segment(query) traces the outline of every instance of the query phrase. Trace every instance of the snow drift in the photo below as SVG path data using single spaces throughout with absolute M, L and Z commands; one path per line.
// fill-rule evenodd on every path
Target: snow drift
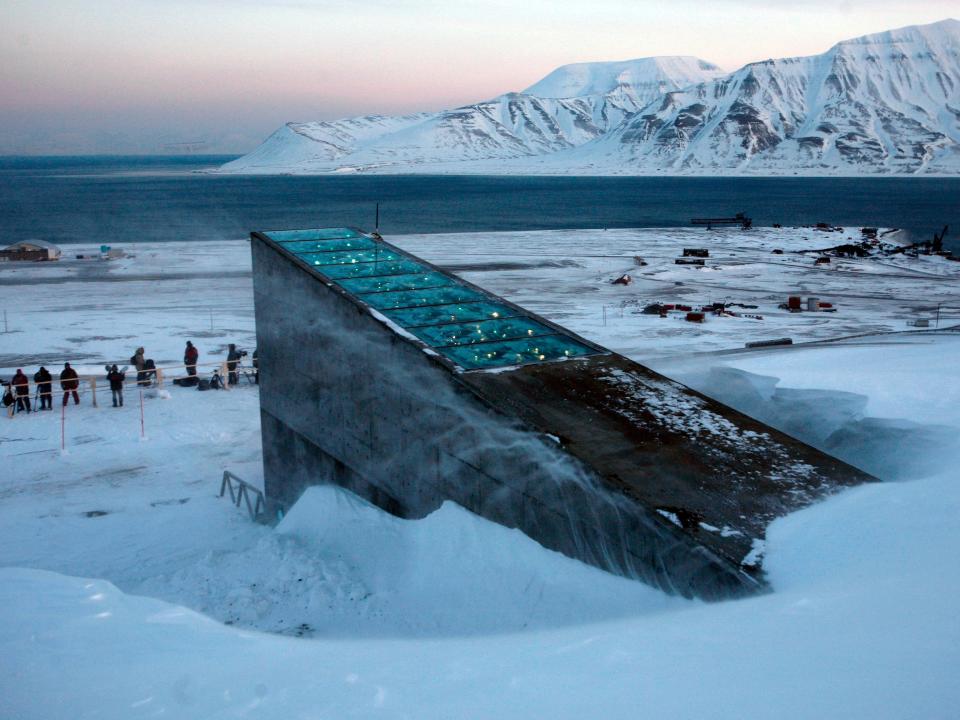
M 960 533 L 954 521 L 960 508 L 956 481 L 950 478 L 860 487 L 776 522 L 770 531 L 768 563 L 777 592 L 767 596 L 572 627 L 470 638 L 414 639 L 301 640 L 236 630 L 166 602 L 124 594 L 107 581 L 73 578 L 40 570 L 0 569 L 0 600 L 6 611 L 0 623 L 0 646 L 8 671 L 0 674 L 0 712 L 26 720 L 84 717 L 131 718 L 165 714 L 181 718 L 346 716 L 502 718 L 555 717 L 637 718 L 638 708 L 650 716 L 713 718 L 949 718 L 960 699 L 954 671 L 960 661 L 960 629 L 955 610 L 960 578 L 954 558 L 960 549 Z M 372 573 L 381 561 L 368 556 Z

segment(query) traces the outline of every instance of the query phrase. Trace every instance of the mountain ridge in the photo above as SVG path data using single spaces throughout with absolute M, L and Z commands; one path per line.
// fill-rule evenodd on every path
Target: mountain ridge
M 838 174 L 955 174 L 960 172 L 960 21 L 950 19 L 924 26 L 909 26 L 841 41 L 820 55 L 754 61 L 726 75 L 709 62 L 687 56 L 649 58 L 607 63 L 580 63 L 561 66 L 521 93 L 511 93 L 446 111 L 400 116 L 368 116 L 329 122 L 287 123 L 251 153 L 222 167 L 221 172 L 260 173 L 403 172 L 509 174 Z M 558 98 L 569 91 L 586 94 Z

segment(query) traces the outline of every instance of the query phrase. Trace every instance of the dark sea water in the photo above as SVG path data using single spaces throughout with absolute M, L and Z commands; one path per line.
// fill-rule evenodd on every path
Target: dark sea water
M 196 170 L 215 167 L 232 157 L 156 157 L 0 158 L 0 231 L 5 242 L 34 237 L 59 243 L 230 239 L 246 237 L 251 230 L 350 225 L 373 229 L 375 202 L 381 202 L 380 229 L 386 234 L 527 229 L 684 226 L 695 216 L 726 216 L 743 211 L 759 225 L 829 223 L 853 227 L 880 226 L 906 228 L 914 239 L 925 239 L 948 223 L 952 228 L 945 245 L 960 253 L 960 178 L 583 178 L 428 176 L 224 177 L 201 174 Z

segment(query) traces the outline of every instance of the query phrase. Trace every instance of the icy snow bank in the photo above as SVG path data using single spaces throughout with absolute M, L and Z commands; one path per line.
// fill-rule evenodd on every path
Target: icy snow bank
M 960 335 L 939 333 L 905 333 L 847 341 L 720 356 L 695 356 L 684 361 L 654 362 L 652 367 L 699 391 L 888 481 L 934 476 L 948 466 L 951 458 L 960 457 L 960 388 L 957 383 L 956 350 L 960 348 Z
M 491 523 L 450 502 L 422 520 L 404 520 L 388 514 L 338 486 L 321 486 L 308 489 L 276 529 L 281 535 L 292 536 L 314 548 L 324 563 L 334 559 L 346 565 L 353 580 L 366 589 L 367 618 L 353 633 L 386 632 L 448 633 L 465 634 L 500 632 L 597 620 L 686 605 L 684 601 L 669 597 L 645 585 L 616 577 L 544 548 L 518 530 Z
M 581 623 L 683 607 L 690 603 L 664 595 L 650 587 L 613 576 L 543 548 L 524 534 L 485 520 L 450 502 L 422 520 L 403 520 L 390 515 L 335 485 L 309 488 L 274 531 L 229 551 L 212 549 L 170 571 L 124 588 L 190 607 L 231 625 L 290 635 L 320 637 L 423 636 L 490 634 Z
M 251 715 L 266 718 L 312 717 L 523 718 L 645 717 L 726 718 L 952 718 L 960 699 L 955 673 L 960 663 L 960 626 L 954 605 L 960 590 L 960 526 L 960 488 L 951 475 L 934 480 L 860 487 L 776 522 L 770 531 L 767 564 L 777 593 L 747 600 L 709 605 L 689 604 L 682 610 L 543 631 L 468 638 L 342 641 L 298 640 L 235 630 L 160 601 L 123 594 L 107 582 L 76 579 L 36 570 L 0 569 L 0 652 L 8 669 L 0 674 L 0 713 L 28 720 L 84 717 L 131 718 L 160 715 L 207 720 Z M 356 536 L 366 531 L 410 548 L 401 525 L 368 527 L 368 509 L 327 493 L 314 493 L 285 530 L 313 530 L 313 512 L 343 511 L 354 520 L 333 523 L 318 538 L 343 530 L 354 535 L 356 556 L 386 549 Z M 520 537 L 506 530 L 499 550 L 527 555 Z M 389 573 L 390 552 L 383 558 L 368 556 L 370 576 Z M 443 512 L 425 525 L 441 531 L 454 513 Z M 545 573 L 552 573 L 550 554 L 538 551 Z M 471 568 L 465 567 L 446 580 L 460 583 Z M 509 600 L 490 612 L 512 613 Z

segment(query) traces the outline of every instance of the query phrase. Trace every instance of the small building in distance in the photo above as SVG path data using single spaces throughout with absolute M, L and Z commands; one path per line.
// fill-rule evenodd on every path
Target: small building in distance
M 59 260 L 62 251 L 54 244 L 43 240 L 32 239 L 14 243 L 0 250 L 0 261 L 40 261 Z

